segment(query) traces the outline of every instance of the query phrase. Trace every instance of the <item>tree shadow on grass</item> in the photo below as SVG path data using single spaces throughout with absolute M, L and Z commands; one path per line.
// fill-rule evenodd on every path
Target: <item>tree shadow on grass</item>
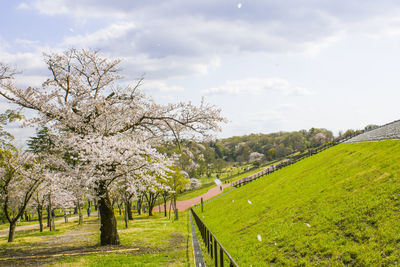
M 141 255 L 146 254 L 160 253 L 160 249 L 145 247 L 115 246 L 102 246 L 96 245 L 95 246 L 65 247 L 34 248 L 29 250 L 13 249 L 7 249 L 6 253 L 2 253 L 0 259 L 0 266 L 42 266 L 56 263 L 67 257 L 79 257 L 87 255 L 93 255 L 97 254 L 105 255 L 114 253 L 119 254 Z

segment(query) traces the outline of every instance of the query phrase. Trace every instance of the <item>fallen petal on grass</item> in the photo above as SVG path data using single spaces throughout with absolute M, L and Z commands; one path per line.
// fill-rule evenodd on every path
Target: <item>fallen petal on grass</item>
M 257 238 L 261 243 L 262 239 L 262 238 L 260 234 L 259 235 L 258 233 Z

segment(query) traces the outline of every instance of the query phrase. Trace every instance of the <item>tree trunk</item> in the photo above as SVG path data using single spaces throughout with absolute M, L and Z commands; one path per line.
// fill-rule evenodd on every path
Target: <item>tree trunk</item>
M 167 209 L 167 200 L 168 199 L 164 198 L 164 217 L 167 217 L 167 212 L 166 207 Z
M 52 207 L 51 194 L 51 192 L 48 197 L 48 202 L 49 200 L 48 207 L 48 222 L 50 230 L 51 231 L 55 230 L 54 227 L 54 221 L 53 212 L 54 212 Z
M 119 245 L 120 241 L 117 230 L 117 223 L 115 218 L 114 211 L 109 198 L 108 192 L 104 184 L 100 182 L 98 190 L 98 198 L 99 196 L 98 207 L 100 212 L 101 224 L 100 230 L 101 232 L 100 237 L 100 241 L 101 245 Z
M 56 230 L 55 227 L 55 213 L 54 208 L 51 213 L 51 219 L 52 231 Z
M 15 235 L 16 223 L 17 220 L 13 220 L 10 222 L 9 229 L 9 233 L 8 242 L 13 242 L 14 240 Z
M 79 225 L 83 223 L 83 217 L 81 209 L 80 201 L 78 200 L 77 204 L 78 218 L 78 223 Z
M 173 199 L 172 197 L 170 201 L 169 210 L 168 219 L 172 218 L 171 217 L 171 207 L 173 206 L 172 202 L 173 204 Z
M 127 202 L 125 202 L 125 209 L 124 214 L 125 228 L 128 228 L 128 210 L 130 210 L 129 203 Z
M 165 190 L 163 194 L 164 206 L 164 216 L 167 217 L 167 209 L 166 211 L 167 205 L 167 193 Z
M 37 207 L 38 218 L 40 230 L 40 232 L 43 232 L 43 211 L 41 206 L 39 207 Z
M 137 201 L 137 209 L 138 215 L 141 215 L 141 203 L 142 205 L 140 197 Z
M 66 224 L 68 222 L 68 218 L 65 208 L 64 211 L 64 218 Z
M 126 202 L 129 204 L 127 204 L 128 208 L 127 207 L 128 214 L 128 220 L 133 220 L 132 210 L 131 209 L 132 205 L 131 201 Z
M 50 216 L 49 205 L 47 208 L 47 227 L 50 227 Z
M 178 220 L 178 212 L 176 204 L 176 194 L 175 192 L 173 196 L 174 200 L 174 208 L 175 220 Z

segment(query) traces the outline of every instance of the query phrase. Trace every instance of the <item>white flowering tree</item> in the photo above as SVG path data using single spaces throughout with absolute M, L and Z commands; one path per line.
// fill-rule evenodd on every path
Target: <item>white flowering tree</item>
M 264 158 L 264 154 L 257 152 L 252 152 L 251 154 L 250 152 L 249 158 L 249 162 L 252 163 L 260 163 Z
M 43 182 L 39 186 L 36 191 L 33 195 L 33 205 L 37 212 L 40 232 L 44 231 L 43 230 L 43 211 L 47 206 L 48 216 L 48 220 L 50 231 L 55 230 L 54 218 L 52 215 L 52 211 L 57 208 L 64 209 L 65 221 L 67 221 L 65 210 L 74 207 L 76 200 L 71 183 L 74 187 L 76 180 L 64 176 L 62 172 L 58 171 L 54 171 L 46 170 L 43 174 Z
M 0 95 L 24 108 L 35 110 L 38 115 L 31 123 L 46 124 L 56 137 L 55 144 L 76 157 L 85 173 L 86 187 L 91 190 L 98 200 L 101 222 L 101 245 L 119 244 L 119 238 L 116 227 L 116 222 L 109 196 L 109 186 L 126 176 L 132 179 L 155 179 L 152 176 L 130 175 L 140 169 L 147 168 L 149 172 L 156 171 L 159 155 L 154 147 L 161 138 L 188 138 L 206 136 L 212 131 L 219 129 L 219 123 L 225 120 L 220 114 L 220 110 L 203 102 L 198 107 L 190 103 L 183 103 L 160 105 L 147 98 L 139 89 L 140 81 L 133 86 L 121 87 L 117 83 L 121 78 L 119 65 L 122 60 L 102 58 L 94 51 L 72 49 L 60 54 L 44 54 L 45 60 L 51 75 L 49 79 L 38 88 L 21 89 L 15 85 L 13 69 L 0 64 Z
M 9 233 L 8 242 L 14 241 L 16 224 L 25 211 L 33 195 L 43 180 L 44 165 L 41 164 L 37 157 L 30 153 L 19 153 L 16 150 L 12 151 L 1 150 L 0 153 L 0 201 L 2 208 L 9 223 Z

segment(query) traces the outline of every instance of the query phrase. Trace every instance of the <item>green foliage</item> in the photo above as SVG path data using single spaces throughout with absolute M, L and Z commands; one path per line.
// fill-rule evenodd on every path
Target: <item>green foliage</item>
M 397 265 L 400 257 L 400 225 L 396 222 L 400 221 L 400 167 L 400 141 L 383 141 L 377 142 L 338 145 L 251 183 L 211 202 L 205 206 L 204 213 L 197 212 L 238 263 L 241 266 L 293 265 L 356 265 L 360 266 Z M 261 235 L 261 242 L 256 236 Z
M 267 134 L 253 134 L 245 136 L 239 136 L 208 142 L 197 143 L 192 141 L 182 141 L 179 145 L 173 142 L 168 142 L 159 148 L 160 152 L 165 153 L 170 156 L 175 153 L 180 155 L 179 167 L 188 173 L 190 177 L 200 178 L 205 177 L 211 178 L 213 173 L 217 173 L 220 175 L 223 169 L 235 163 L 243 164 L 249 161 L 251 152 L 257 152 L 263 154 L 265 160 L 270 161 L 285 157 L 295 152 L 302 152 L 308 147 L 316 147 L 334 140 L 332 132 L 325 129 L 311 128 L 309 131 L 305 130 L 294 132 L 282 132 Z
M 54 144 L 50 137 L 49 129 L 46 127 L 44 127 L 40 129 L 40 130 L 36 132 L 36 136 L 35 137 L 31 137 L 27 142 L 29 149 L 29 151 L 36 153 L 41 152 L 48 152 L 52 149 L 54 148 Z
M 186 184 L 190 183 L 189 179 L 188 179 L 182 175 L 180 168 L 176 167 L 177 166 L 173 166 L 169 168 L 172 171 L 168 173 L 169 178 L 166 180 L 161 182 L 170 187 L 173 191 L 178 192 L 183 191 L 185 188 Z

